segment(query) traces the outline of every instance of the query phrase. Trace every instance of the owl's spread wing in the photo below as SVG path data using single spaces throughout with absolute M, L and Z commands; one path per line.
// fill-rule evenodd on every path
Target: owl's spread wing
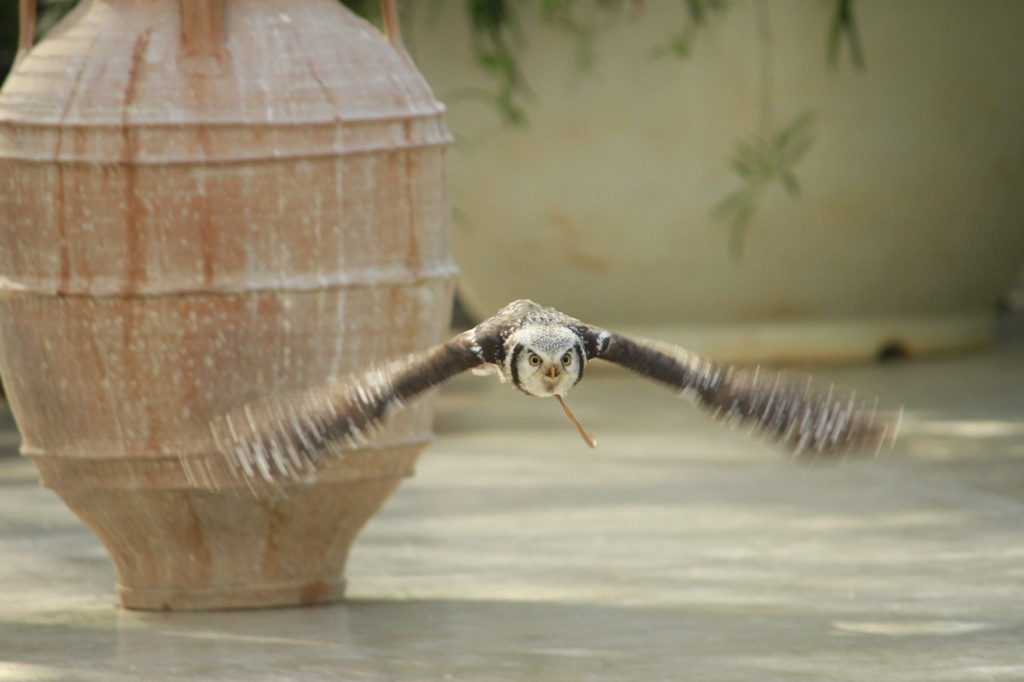
M 302 478 L 319 467 L 327 455 L 364 445 L 380 430 L 387 417 L 406 403 L 462 372 L 484 364 L 479 348 L 467 334 L 461 334 L 448 342 L 409 356 L 374 366 L 345 380 L 332 379 L 321 385 L 296 393 L 276 395 L 248 404 L 209 423 L 216 446 L 230 474 L 273 482 Z
M 599 330 L 591 332 L 596 357 L 615 363 L 691 397 L 726 424 L 747 425 L 752 431 L 802 459 L 837 459 L 852 454 L 875 454 L 884 446 L 891 446 L 898 430 L 902 408 L 882 409 L 873 396 L 858 396 L 855 392 L 797 373 L 760 368 L 742 369 L 722 365 L 677 347 Z

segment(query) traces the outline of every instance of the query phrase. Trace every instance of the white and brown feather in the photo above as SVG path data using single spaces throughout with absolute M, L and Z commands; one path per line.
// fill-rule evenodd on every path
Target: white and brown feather
M 400 359 L 373 366 L 344 380 L 332 379 L 318 386 L 299 392 L 271 396 L 247 405 L 212 421 L 210 425 L 217 451 L 226 459 L 231 471 L 270 482 L 302 478 L 318 469 L 327 456 L 360 447 L 371 441 L 392 413 L 451 377 L 483 363 L 472 350 L 464 334 L 451 341 Z
M 880 408 L 878 398 L 869 395 L 858 396 L 856 392 L 797 372 L 726 366 L 670 345 L 612 334 L 601 357 L 682 393 L 709 411 L 713 417 L 730 425 L 749 427 L 752 433 L 764 437 L 782 449 L 802 459 L 838 459 L 851 454 L 874 454 L 895 441 L 902 413 L 901 407 Z

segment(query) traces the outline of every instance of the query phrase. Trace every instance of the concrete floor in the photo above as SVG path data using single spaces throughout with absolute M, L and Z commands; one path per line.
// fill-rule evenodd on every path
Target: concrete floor
M 487 378 L 465 377 L 442 392 L 436 442 L 421 458 L 418 475 L 404 484 L 357 541 L 348 568 L 350 601 L 334 606 L 250 612 L 161 614 L 127 612 L 115 608 L 114 573 L 102 547 L 51 492 L 39 488 L 32 465 L 18 457 L 0 457 L 0 680 L 652 680 L 725 681 L 816 680 L 1024 680 L 1024 316 L 1005 319 L 997 348 L 978 355 L 816 371 L 821 375 L 904 402 L 909 410 L 898 449 L 880 459 L 812 469 L 784 461 L 765 446 L 706 422 L 700 414 L 650 384 L 612 373 L 593 373 L 570 397 L 578 418 L 599 438 L 598 450 L 587 450 L 554 402 L 527 398 Z M 15 445 L 7 430 L 0 447 Z

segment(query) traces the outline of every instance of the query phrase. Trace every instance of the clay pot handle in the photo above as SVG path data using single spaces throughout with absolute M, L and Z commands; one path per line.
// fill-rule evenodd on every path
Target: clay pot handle
M 36 0 L 19 0 L 19 34 L 18 47 L 15 60 L 18 61 L 26 55 L 33 46 L 36 26 L 37 14 L 37 4 Z
M 397 0 L 381 0 L 381 6 L 382 18 L 386 34 L 389 42 L 394 48 L 400 52 L 405 53 L 404 43 L 402 39 L 397 6 Z
M 207 57 L 218 54 L 223 48 L 225 37 L 225 15 L 224 0 L 180 0 L 182 49 L 186 56 L 197 58 Z
M 217 51 L 224 39 L 224 0 L 183 0 L 181 4 L 183 46 L 187 51 L 195 53 L 207 53 Z M 37 16 L 37 0 L 19 0 L 19 35 L 18 48 L 15 61 L 19 60 L 33 47 Z M 381 0 L 381 11 L 386 34 L 390 43 L 398 50 L 405 52 L 400 25 L 396 0 Z
M 224 22 L 224 8 L 225 0 L 181 0 L 182 44 L 185 53 L 194 56 L 216 54 L 222 46 L 225 37 Z M 401 52 L 405 52 L 401 31 L 396 0 L 381 0 L 381 10 L 385 31 L 390 44 Z M 22 7 L 22 24 L 24 28 L 27 13 L 24 8 L 32 5 L 32 25 L 34 31 L 35 11 L 34 0 L 20 0 Z

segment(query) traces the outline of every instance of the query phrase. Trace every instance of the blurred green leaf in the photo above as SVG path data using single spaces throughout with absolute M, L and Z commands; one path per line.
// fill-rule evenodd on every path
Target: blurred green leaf
M 750 185 L 737 190 L 729 194 L 712 208 L 712 216 L 716 219 L 722 220 L 730 218 L 743 207 L 750 204 L 753 199 L 752 193 L 753 189 Z
M 678 58 L 686 58 L 692 55 L 695 31 L 684 30 L 672 38 L 667 42 L 656 46 L 650 51 L 653 57 L 661 57 L 670 56 Z
M 705 22 L 712 12 L 721 11 L 725 9 L 727 5 L 726 0 L 685 0 L 685 4 L 692 23 L 699 25 Z
M 801 114 L 793 121 L 781 130 L 773 141 L 773 145 L 778 155 L 777 167 L 782 168 L 788 168 L 800 161 L 809 150 L 813 143 L 813 137 L 812 126 L 815 118 L 813 112 L 808 111 Z
M 845 38 L 849 48 L 851 61 L 856 68 L 863 69 L 865 65 L 864 53 L 858 29 L 853 12 L 853 0 L 835 0 L 835 9 L 829 31 L 827 43 L 827 62 L 833 68 L 838 68 L 841 46 Z
M 677 34 L 673 36 L 666 42 L 655 46 L 651 52 L 652 56 L 657 57 L 671 56 L 679 58 L 686 58 L 692 55 L 697 35 L 697 29 L 708 22 L 712 14 L 724 12 L 728 6 L 726 0 L 683 0 L 686 11 L 686 22 Z
M 794 198 L 799 198 L 800 194 L 800 188 L 798 180 L 793 173 L 787 171 L 782 173 L 780 176 L 782 182 L 790 196 Z
M 734 259 L 742 258 L 744 241 L 763 191 L 776 182 L 780 183 L 789 195 L 795 199 L 800 197 L 800 185 L 793 167 L 805 157 L 813 143 L 814 112 L 808 111 L 802 113 L 767 139 L 760 136 L 738 142 L 730 165 L 741 181 L 741 187 L 729 194 L 712 209 L 712 219 L 729 222 L 729 250 Z

